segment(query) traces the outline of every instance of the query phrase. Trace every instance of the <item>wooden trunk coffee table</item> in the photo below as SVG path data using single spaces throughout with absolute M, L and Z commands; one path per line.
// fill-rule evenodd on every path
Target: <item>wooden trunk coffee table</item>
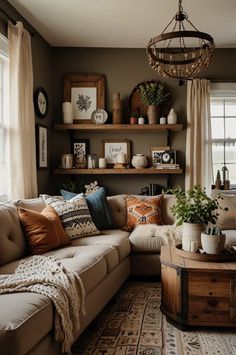
M 171 320 L 176 322 L 181 326 L 219 326 L 236 327 L 236 261 L 224 262 L 206 262 L 196 261 L 177 255 L 175 251 L 175 247 L 163 246 L 161 249 L 161 272 L 162 286 L 161 309 L 164 314 Z

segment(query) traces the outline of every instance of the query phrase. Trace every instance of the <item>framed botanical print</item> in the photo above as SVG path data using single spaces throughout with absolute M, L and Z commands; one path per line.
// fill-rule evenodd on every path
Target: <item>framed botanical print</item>
M 113 165 L 117 162 L 117 158 L 119 153 L 124 153 L 126 158 L 126 164 L 129 164 L 130 160 L 130 141 L 127 139 L 104 139 L 106 140 L 102 140 L 102 157 L 106 158 L 107 164 L 109 165 Z
M 74 74 L 70 74 L 65 77 L 64 82 L 64 101 L 72 102 L 73 110 L 73 118 L 76 123 L 93 123 L 91 119 L 92 113 L 96 110 L 105 108 L 105 75 L 88 74 L 90 75 Z
M 74 138 L 73 142 L 72 143 L 72 154 L 74 155 L 75 167 L 78 168 L 85 168 L 86 166 L 86 157 L 88 153 L 89 155 L 89 139 L 82 139 Z
M 37 125 L 36 133 L 37 153 L 37 160 L 38 168 L 41 169 L 47 169 L 48 165 L 48 140 L 47 127 L 43 125 Z

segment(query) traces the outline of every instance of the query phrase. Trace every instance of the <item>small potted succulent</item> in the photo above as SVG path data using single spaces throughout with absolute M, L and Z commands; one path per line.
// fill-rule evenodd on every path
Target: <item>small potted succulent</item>
M 157 123 L 158 113 L 157 107 L 164 102 L 170 97 L 170 93 L 167 90 L 164 84 L 159 82 L 147 82 L 141 85 L 140 84 L 139 90 L 141 98 L 141 100 L 144 104 L 148 106 L 147 111 L 148 120 L 149 124 L 155 124 Z
M 207 226 L 205 233 L 201 233 L 201 241 L 203 250 L 208 254 L 221 254 L 224 249 L 225 242 L 226 238 L 226 235 L 222 233 L 221 229 L 217 226 Z

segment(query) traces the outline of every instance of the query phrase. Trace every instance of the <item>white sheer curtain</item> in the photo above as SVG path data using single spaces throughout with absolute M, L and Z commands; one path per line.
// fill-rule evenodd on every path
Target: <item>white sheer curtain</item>
M 8 28 L 9 52 L 9 126 L 7 130 L 9 137 L 9 142 L 8 151 L 10 171 L 9 172 L 9 184 L 10 188 L 9 195 L 10 199 L 29 198 L 37 197 L 37 183 L 36 160 L 35 135 L 35 126 L 33 100 L 33 76 L 31 46 L 31 38 L 29 33 L 24 29 L 23 24 L 19 21 L 15 26 L 9 21 Z
M 195 79 L 187 83 L 187 126 L 186 149 L 186 165 L 185 188 L 186 190 L 193 187 L 193 185 L 198 184 L 206 188 L 207 192 L 210 193 L 211 185 L 213 182 L 212 153 L 211 119 L 210 116 L 210 82 L 205 79 Z

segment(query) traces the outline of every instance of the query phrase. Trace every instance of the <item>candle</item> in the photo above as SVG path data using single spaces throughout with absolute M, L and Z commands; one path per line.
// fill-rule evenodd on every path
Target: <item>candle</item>
M 102 169 L 106 169 L 106 159 L 104 158 L 99 158 L 99 168 Z
M 117 163 L 124 164 L 125 164 L 126 160 L 126 156 L 124 152 L 118 152 L 117 159 Z
M 198 242 L 196 241 L 191 241 L 190 250 L 192 252 L 197 252 L 198 246 Z
M 71 102 L 63 102 L 62 106 L 63 116 L 63 123 L 66 124 L 72 124 L 73 122 L 73 107 Z

